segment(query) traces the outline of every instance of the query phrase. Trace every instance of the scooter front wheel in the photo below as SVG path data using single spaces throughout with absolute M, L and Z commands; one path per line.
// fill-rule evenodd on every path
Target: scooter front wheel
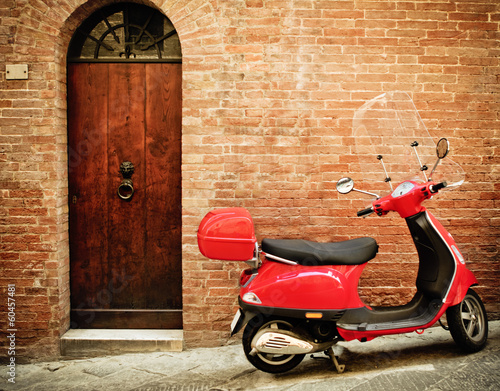
M 486 345 L 488 333 L 488 324 L 487 315 L 483 304 L 480 298 L 475 291 L 469 289 L 466 295 L 460 304 L 448 308 L 446 312 L 447 320 L 450 332 L 454 340 L 459 347 L 466 352 L 470 353 L 480 351 Z
M 305 355 L 301 354 L 281 354 L 259 353 L 253 355 L 249 354 L 252 350 L 251 343 L 256 334 L 263 329 L 269 328 L 279 330 L 287 330 L 289 331 L 293 329 L 293 325 L 289 322 L 285 320 L 277 318 L 265 317 L 258 315 L 249 321 L 244 331 L 242 341 L 245 354 L 249 362 L 258 369 L 270 373 L 282 373 L 290 370 L 297 366 L 303 359 Z

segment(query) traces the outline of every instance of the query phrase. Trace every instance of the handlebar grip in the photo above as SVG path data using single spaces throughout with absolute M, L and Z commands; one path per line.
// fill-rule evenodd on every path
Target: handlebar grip
M 431 193 L 436 193 L 441 189 L 446 187 L 447 186 L 447 182 L 442 182 L 435 185 L 432 185 L 430 188 Z
M 363 210 L 357 212 L 357 216 L 359 217 L 363 216 L 368 215 L 374 212 L 373 208 L 372 207 L 368 207 L 370 208 L 367 208 Z

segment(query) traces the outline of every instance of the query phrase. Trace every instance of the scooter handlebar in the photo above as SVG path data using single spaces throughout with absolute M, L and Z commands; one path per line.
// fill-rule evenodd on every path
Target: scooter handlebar
M 431 192 L 432 193 L 436 193 L 441 189 L 446 187 L 447 186 L 447 182 L 441 182 L 430 186 L 429 189 Z
M 357 212 L 357 216 L 360 217 L 368 215 L 374 212 L 373 208 L 371 207 L 370 207 L 363 210 Z

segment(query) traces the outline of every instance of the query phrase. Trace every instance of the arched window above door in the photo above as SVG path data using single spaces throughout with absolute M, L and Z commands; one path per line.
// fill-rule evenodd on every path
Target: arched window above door
M 144 5 L 132 3 L 118 3 L 98 10 L 84 21 L 74 34 L 69 46 L 68 57 L 68 62 L 181 62 L 181 48 L 177 33 L 173 25 L 161 12 Z

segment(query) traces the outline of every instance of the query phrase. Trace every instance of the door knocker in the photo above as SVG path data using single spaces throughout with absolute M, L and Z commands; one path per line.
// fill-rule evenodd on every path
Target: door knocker
M 131 177 L 134 172 L 134 165 L 128 161 L 123 161 L 120 166 L 120 173 L 122 174 L 123 178 L 118 188 L 117 193 L 120 199 L 127 201 L 130 201 L 134 193 L 134 189 L 133 184 Z

